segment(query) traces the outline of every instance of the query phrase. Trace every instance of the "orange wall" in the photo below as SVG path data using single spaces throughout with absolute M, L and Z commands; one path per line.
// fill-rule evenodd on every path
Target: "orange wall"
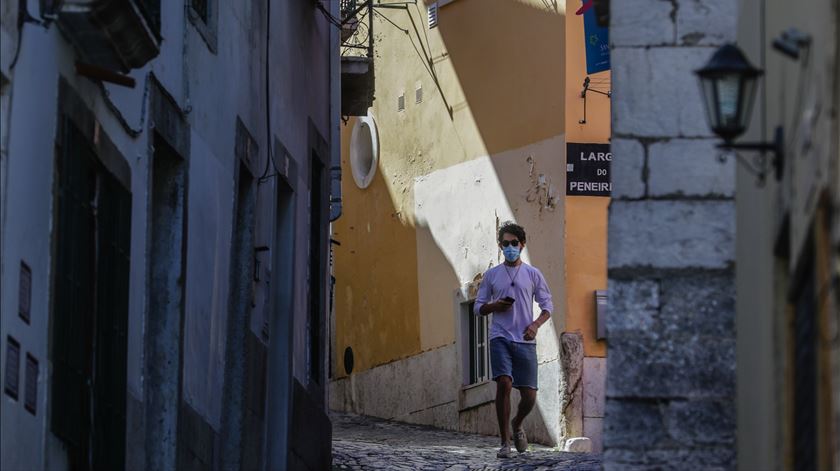
M 581 331 L 584 338 L 584 351 L 586 356 L 606 356 L 606 342 L 596 340 L 596 316 L 594 291 L 607 288 L 607 216 L 609 197 L 566 196 L 565 202 L 566 310 L 566 331 Z M 585 125 L 578 122 L 583 118 L 583 100 L 580 95 L 586 74 L 583 21 L 583 17 L 574 14 L 581 5 L 580 0 L 568 0 L 566 6 L 566 142 L 587 143 L 609 143 L 610 133 L 610 101 L 608 97 L 594 93 L 589 93 L 586 101 L 587 113 Z M 591 75 L 592 87 L 605 90 L 609 89 L 610 71 Z

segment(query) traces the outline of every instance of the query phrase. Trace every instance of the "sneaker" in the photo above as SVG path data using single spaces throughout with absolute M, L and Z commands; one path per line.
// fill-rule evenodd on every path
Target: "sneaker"
M 512 454 L 511 449 L 509 444 L 504 444 L 506 445 L 502 445 L 497 454 L 497 458 L 511 458 Z
M 514 442 L 516 450 L 521 453 L 525 452 L 528 448 L 528 444 L 526 436 L 524 429 L 520 427 L 518 430 L 514 430 Z

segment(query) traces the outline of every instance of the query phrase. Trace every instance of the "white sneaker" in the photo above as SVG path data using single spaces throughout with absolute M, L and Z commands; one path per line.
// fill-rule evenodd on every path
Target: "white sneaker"
M 504 446 L 503 444 L 497 454 L 497 458 L 511 458 L 512 454 L 511 449 L 509 444 L 505 444 Z
M 514 441 L 515 447 L 518 452 L 522 453 L 527 451 L 528 447 L 527 437 L 523 428 L 514 431 Z

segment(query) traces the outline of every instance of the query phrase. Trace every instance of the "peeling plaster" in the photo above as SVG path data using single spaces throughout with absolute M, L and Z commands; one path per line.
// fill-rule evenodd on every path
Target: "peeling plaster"
M 526 160 L 529 166 L 529 176 L 531 184 L 526 194 L 526 201 L 530 203 L 538 203 L 540 213 L 544 210 L 554 211 L 560 199 L 556 186 L 552 184 L 551 176 L 547 176 L 543 173 L 535 174 L 536 164 L 532 155 L 529 155 Z

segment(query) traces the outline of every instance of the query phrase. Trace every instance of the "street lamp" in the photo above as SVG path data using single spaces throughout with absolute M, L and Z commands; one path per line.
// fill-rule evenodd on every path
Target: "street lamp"
M 718 148 L 736 151 L 735 155 L 743 164 L 763 182 L 767 172 L 767 162 L 764 154 L 771 151 L 774 155 L 772 163 L 774 167 L 777 180 L 781 178 L 783 163 L 783 136 L 781 127 L 777 127 L 774 142 L 748 143 L 733 143 L 734 139 L 744 133 L 748 126 L 759 78 L 763 72 L 751 65 L 738 47 L 732 44 L 728 44 L 719 48 L 704 67 L 694 72 L 699 76 L 703 101 L 710 126 L 715 133 L 725 141 Z M 760 151 L 756 165 L 741 159 L 738 150 Z

